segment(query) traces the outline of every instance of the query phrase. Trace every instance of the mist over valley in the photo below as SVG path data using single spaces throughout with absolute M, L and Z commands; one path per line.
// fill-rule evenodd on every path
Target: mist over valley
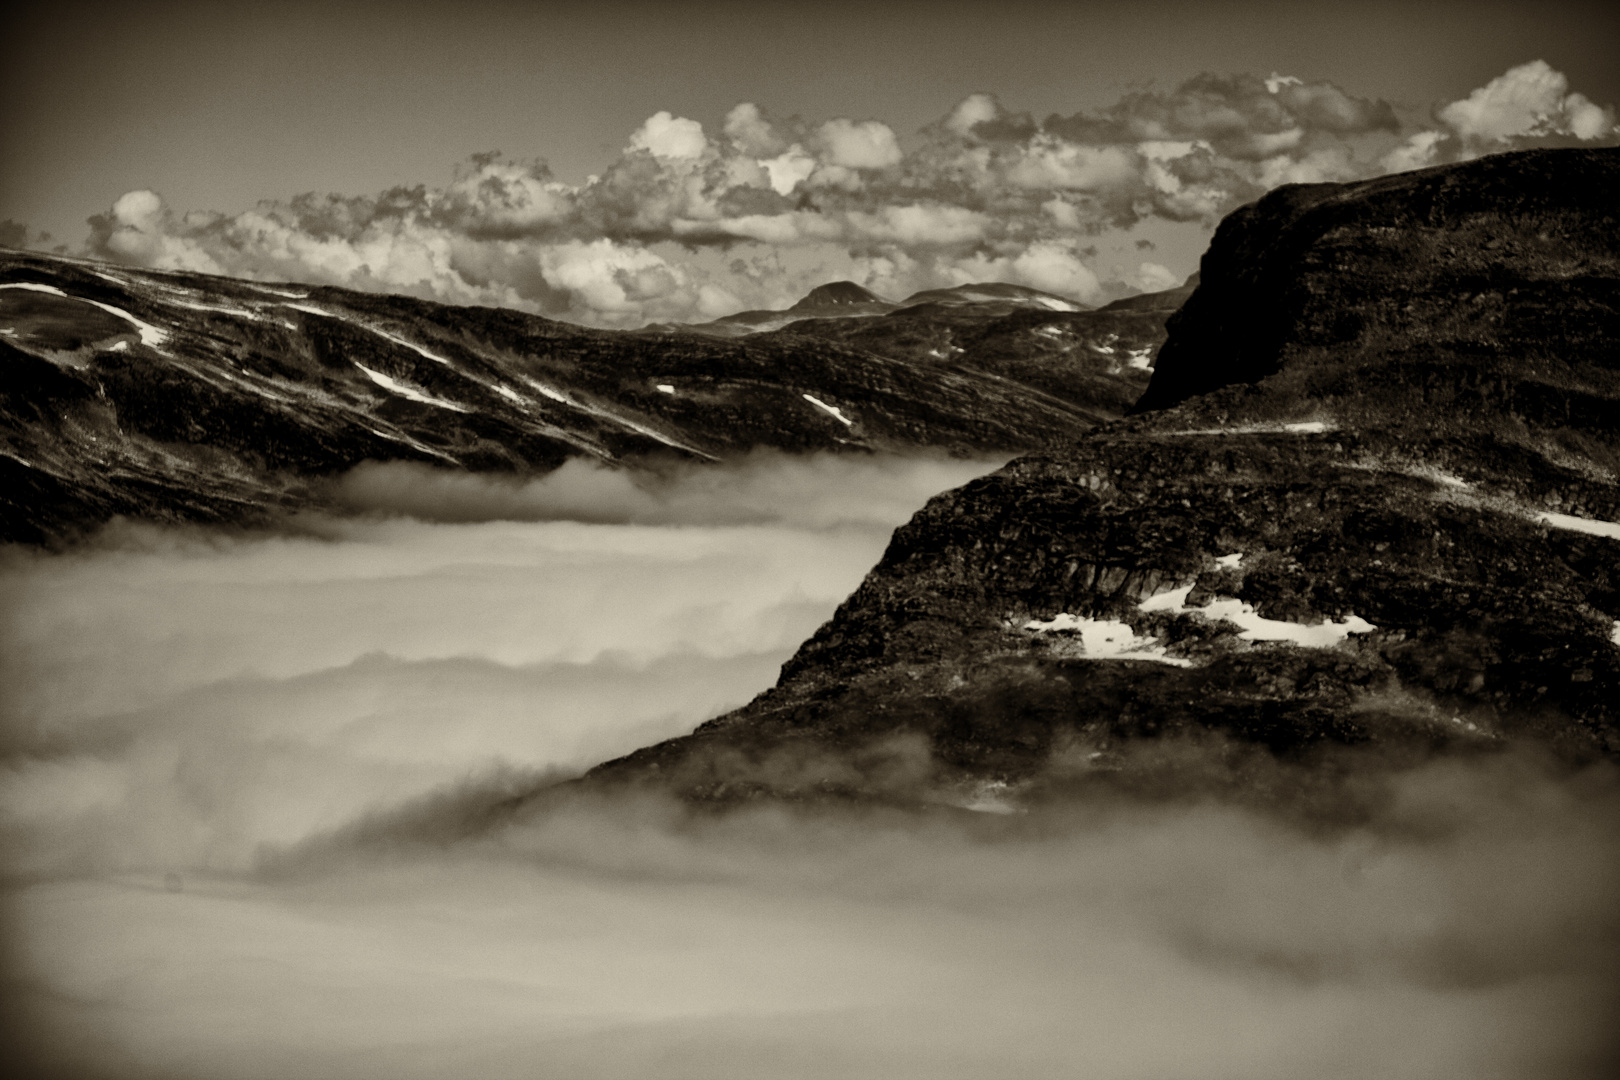
M 518 1077 L 563 1080 L 1611 1078 L 1620 1062 L 1620 220 L 1613 12 L 1577 2 L 1404 12 L 1353 4 L 1307 16 L 1184 4 L 843 9 L 838 5 L 377 8 L 130 8 L 65 0 L 9 14 L 0 199 L 0 1072 L 49 1080 Z

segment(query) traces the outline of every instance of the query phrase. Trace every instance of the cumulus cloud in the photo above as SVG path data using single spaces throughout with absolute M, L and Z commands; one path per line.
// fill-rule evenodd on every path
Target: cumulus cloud
M 881 169 L 900 164 L 902 153 L 894 133 L 887 125 L 875 120 L 856 122 L 840 118 L 826 122 L 818 131 L 819 141 L 825 148 L 826 160 L 833 165 L 862 169 Z
M 630 137 L 629 144 L 632 148 L 644 149 L 659 157 L 681 159 L 699 158 L 709 146 L 701 124 L 689 119 L 673 117 L 668 111 L 660 111 L 647 119 L 642 126 Z
M 1467 98 L 1450 104 L 1437 111 L 1436 117 L 1464 141 L 1507 143 L 1516 137 L 1556 134 L 1568 134 L 1587 141 L 1611 134 L 1616 123 L 1613 108 L 1601 108 L 1579 93 L 1570 93 L 1567 78 L 1540 59 L 1514 68 L 1472 92 Z
M 459 166 L 447 186 L 397 188 L 372 196 L 299 196 L 231 214 L 175 211 L 152 191 L 131 191 L 91 222 L 90 253 L 135 264 L 404 292 L 451 302 L 510 306 L 590 324 L 614 326 L 711 318 L 740 308 L 787 307 L 832 271 L 895 295 L 959 282 L 963 272 L 999 273 L 1086 300 L 1099 279 L 1111 290 L 1135 288 L 1131 274 L 1067 260 L 1104 237 L 1126 245 L 1123 231 L 1153 220 L 1208 230 L 1223 214 L 1281 184 L 1349 180 L 1548 141 L 1615 142 L 1615 111 L 1574 91 L 1563 74 L 1537 61 L 1514 68 L 1458 101 L 1436 107 L 1432 130 L 1404 125 L 1389 102 L 1295 75 L 1203 74 L 1173 87 L 1134 90 L 1106 108 L 1038 121 L 985 93 L 973 93 L 906 140 L 880 120 L 774 118 L 752 101 L 733 107 L 712 138 L 698 120 L 657 111 L 627 137 L 624 151 L 584 184 L 560 183 L 542 162 L 481 153 Z M 770 264 L 772 273 L 732 270 Z
M 1139 267 L 1136 276 L 1136 283 L 1145 292 L 1156 292 L 1178 287 L 1181 283 L 1181 279 L 1163 265 L 1151 262 L 1142 262 Z
M 1486 153 L 1532 146 L 1544 141 L 1611 144 L 1620 138 L 1614 107 L 1597 105 L 1582 94 L 1571 91 L 1567 77 L 1540 59 L 1510 69 L 1463 98 L 1433 110 L 1440 128 L 1415 132 L 1382 160 L 1386 170 L 1393 171 L 1474 158 Z

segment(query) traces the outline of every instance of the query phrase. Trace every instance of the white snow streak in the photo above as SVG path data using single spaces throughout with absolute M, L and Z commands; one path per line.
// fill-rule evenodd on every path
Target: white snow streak
M 54 286 L 32 283 L 0 283 L 0 289 L 17 289 L 47 293 L 78 301 L 99 308 L 128 322 L 136 327 L 143 344 L 150 346 L 156 346 L 167 340 L 169 336 L 167 331 L 139 319 L 121 308 L 98 301 L 71 295 Z
M 1283 430 L 1294 433 L 1322 433 L 1329 429 L 1327 424 L 1321 421 L 1290 423 L 1283 425 Z
M 387 375 L 373 370 L 358 363 L 353 363 L 374 382 L 388 390 L 411 400 L 459 412 L 470 412 L 468 407 L 429 395 L 422 391 L 393 379 Z
M 160 302 L 193 310 L 218 312 L 257 321 L 264 321 L 265 317 L 251 310 L 244 308 L 205 304 L 181 299 L 174 297 L 163 297 Z
M 442 365 L 454 367 L 453 363 L 449 360 L 407 340 L 394 334 L 376 327 L 366 326 L 364 328 L 400 346 L 411 349 L 426 358 Z
M 266 293 L 283 297 L 295 299 L 307 298 L 308 292 L 292 291 L 279 289 L 253 282 L 243 281 L 242 284 Z
M 1243 553 L 1234 553 L 1228 555 L 1222 556 L 1215 559 L 1216 563 L 1222 567 L 1231 569 L 1239 567 L 1244 557 Z
M 1152 351 L 1151 346 L 1136 350 L 1129 350 L 1128 355 L 1128 366 L 1140 370 L 1151 370 L 1153 366 L 1150 358 Z
M 1534 516 L 1537 522 L 1547 524 L 1556 528 L 1616 539 L 1620 539 L 1620 523 L 1616 523 L 1549 512 L 1539 512 Z
M 675 448 L 680 449 L 712 461 L 719 460 L 714 456 L 675 440 L 657 430 L 583 401 L 576 401 L 554 389 L 526 375 L 519 374 L 520 379 L 545 397 L 587 413 L 616 423 L 626 428 Z
M 801 395 L 806 401 L 829 414 L 847 427 L 852 427 L 853 421 L 844 416 L 840 409 L 830 405 L 809 394 L 805 393 Z
M 547 398 L 563 404 L 574 405 L 575 403 L 562 393 L 551 387 L 527 376 L 520 376 L 529 386 Z
M 673 384 L 661 383 L 656 385 L 656 389 L 660 392 L 673 395 L 676 392 Z

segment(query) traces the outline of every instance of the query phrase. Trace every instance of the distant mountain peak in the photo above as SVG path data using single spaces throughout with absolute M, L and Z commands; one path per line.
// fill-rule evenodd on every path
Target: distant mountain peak
M 887 304 L 883 298 L 853 281 L 843 280 L 824 284 L 815 288 L 788 310 L 795 310 L 864 304 Z
M 1019 307 L 1071 312 L 1089 310 L 1089 306 L 1039 289 L 1003 282 L 982 282 L 922 291 L 914 294 L 900 303 L 902 308 L 932 303 L 953 306 L 972 304 L 1007 304 Z

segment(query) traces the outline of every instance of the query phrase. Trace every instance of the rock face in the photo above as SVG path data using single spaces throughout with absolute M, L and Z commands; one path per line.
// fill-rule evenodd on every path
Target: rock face
M 1617 334 L 1616 266 L 1620 215 L 1613 198 L 1617 173 L 1613 150 L 1551 150 L 1502 155 L 1462 167 L 1443 167 L 1351 185 L 1322 184 L 1285 187 L 1232 214 L 1222 223 L 1202 264 L 1202 283 L 1173 320 L 1156 376 L 1138 409 L 1160 409 L 1231 384 L 1254 382 L 1283 370 L 1312 396 L 1357 396 L 1376 408 L 1375 416 L 1429 410 L 1423 387 L 1456 382 L 1445 370 L 1461 363 L 1494 384 L 1478 388 L 1479 404 L 1447 403 L 1500 416 L 1523 415 L 1540 425 L 1589 424 L 1602 405 L 1576 384 L 1594 369 L 1612 372 Z M 1549 385 L 1554 369 L 1576 380 L 1567 386 Z
M 1139 413 L 937 498 L 896 533 L 882 562 L 757 700 L 693 733 L 598 767 L 585 784 L 652 783 L 697 800 L 778 797 L 924 798 L 968 805 L 1090 784 L 1235 785 L 1263 800 L 1276 763 L 1342 762 L 1346 753 L 1403 762 L 1439 752 L 1480 752 L 1530 742 L 1572 762 L 1620 754 L 1620 244 L 1612 193 L 1620 189 L 1620 150 L 1511 154 L 1358 184 L 1283 188 L 1226 219 L 1203 261 L 1201 282 L 1176 317 Z
M 448 468 L 534 475 L 575 456 L 615 463 L 662 455 L 714 460 L 764 446 L 792 452 L 941 450 L 953 453 L 1020 451 L 1067 441 L 1096 423 L 1120 416 L 1150 377 L 1146 357 L 1162 339 L 1164 312 L 1138 319 L 1144 362 L 1129 366 L 1111 350 L 1054 348 L 1054 339 L 1030 333 L 981 367 L 964 361 L 959 350 L 921 358 L 877 340 L 851 344 L 812 335 L 724 340 L 692 333 L 601 332 L 506 310 L 458 307 L 338 289 L 268 286 L 194 274 L 144 271 L 32 254 L 0 252 L 0 541 L 52 542 L 121 514 L 165 521 L 252 522 L 286 509 L 319 504 L 322 479 L 367 460 L 405 460 Z M 861 310 L 866 291 L 842 282 L 808 310 Z

